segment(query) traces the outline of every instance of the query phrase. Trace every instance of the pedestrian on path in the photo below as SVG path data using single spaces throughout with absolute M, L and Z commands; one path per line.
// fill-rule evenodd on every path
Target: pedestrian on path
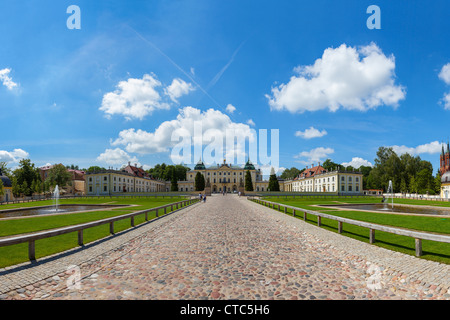
M 204 195 L 203 200 L 204 204 L 206 201 L 206 195 Z

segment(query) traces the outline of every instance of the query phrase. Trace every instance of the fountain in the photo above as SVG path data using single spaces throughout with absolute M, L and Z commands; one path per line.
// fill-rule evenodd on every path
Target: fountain
M 53 193 L 55 205 L 55 211 L 58 212 L 59 198 L 60 194 L 59 192 L 59 188 L 57 184 Z
M 394 198 L 393 187 L 391 179 L 389 182 L 388 193 L 389 191 L 391 195 L 392 209 L 394 209 Z

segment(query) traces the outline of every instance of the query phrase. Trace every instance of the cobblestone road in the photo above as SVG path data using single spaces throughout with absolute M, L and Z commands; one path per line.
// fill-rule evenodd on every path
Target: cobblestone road
M 52 276 L 0 295 L 0 299 L 162 299 L 169 300 L 192 299 L 284 299 L 450 299 L 450 266 L 420 259 L 380 248 L 332 233 L 284 214 L 248 201 L 245 197 L 215 195 L 207 199 L 206 203 L 200 203 L 180 211 L 134 231 L 140 230 L 140 235 L 132 237 L 123 245 L 84 263 L 78 262 L 76 269 L 80 272 L 74 274 L 71 270 L 56 273 Z M 69 285 L 77 274 L 81 275 L 81 281 L 75 285 Z M 67 270 L 67 263 L 77 263 L 73 260 L 64 263 Z M 104 246 L 108 241 L 97 246 Z

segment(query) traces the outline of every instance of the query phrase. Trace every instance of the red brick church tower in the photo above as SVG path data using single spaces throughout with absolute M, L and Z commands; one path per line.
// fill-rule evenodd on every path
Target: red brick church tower
M 447 144 L 447 150 L 445 153 L 444 149 L 444 145 L 442 145 L 442 153 L 440 157 L 440 174 L 441 176 L 446 172 L 450 171 L 450 146 L 448 142 Z

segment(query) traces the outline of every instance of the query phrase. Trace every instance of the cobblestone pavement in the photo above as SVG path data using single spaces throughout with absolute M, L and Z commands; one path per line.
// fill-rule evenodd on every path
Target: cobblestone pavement
M 84 263 L 79 261 L 75 268 L 67 269 L 68 264 L 78 262 L 73 260 L 61 264 L 67 271 L 59 271 L 52 276 L 9 291 L 0 295 L 0 299 L 161 299 L 169 300 L 234 299 L 266 300 L 277 299 L 289 300 L 304 299 L 445 299 L 450 300 L 450 266 L 432 262 L 380 248 L 330 232 L 234 195 L 215 195 L 207 199 L 206 203 L 200 203 L 130 232 L 126 243 Z M 113 238 L 81 252 L 97 247 L 101 248 L 117 238 Z M 72 282 L 77 275 L 81 275 L 81 282 Z M 138 230 L 140 235 L 130 235 Z

